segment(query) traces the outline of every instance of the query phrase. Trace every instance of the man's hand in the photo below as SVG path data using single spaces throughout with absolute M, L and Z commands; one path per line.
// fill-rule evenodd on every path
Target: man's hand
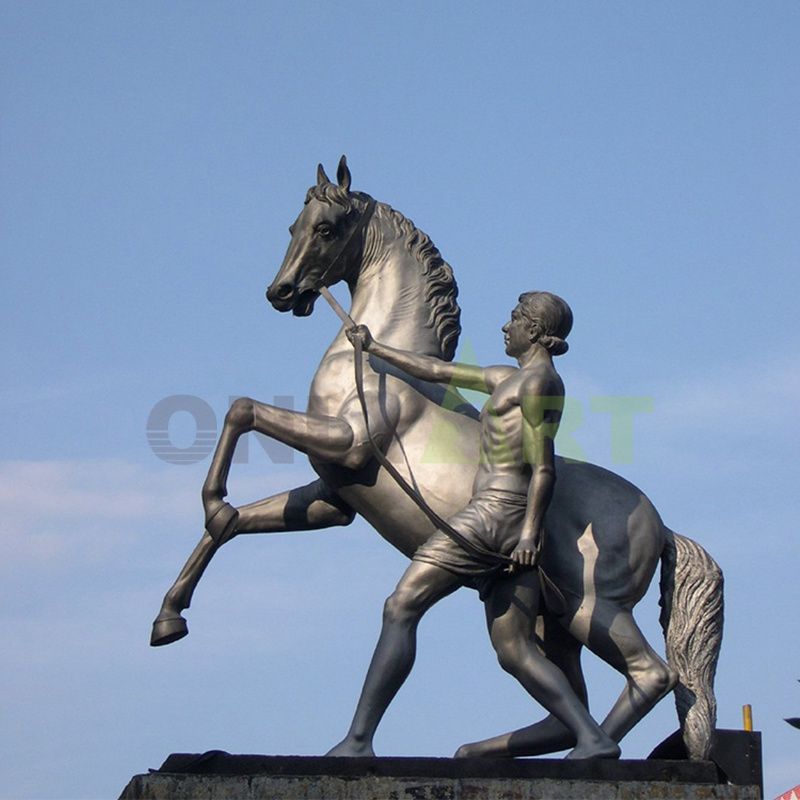
M 543 538 L 543 534 L 522 537 L 510 556 L 514 563 L 510 565 L 509 571 L 512 573 L 526 569 L 531 569 L 537 566 L 540 557 Z
M 359 324 L 347 330 L 346 333 L 347 337 L 351 343 L 355 345 L 355 341 L 356 339 L 360 340 L 362 350 L 368 351 L 373 342 L 373 338 L 367 326 Z

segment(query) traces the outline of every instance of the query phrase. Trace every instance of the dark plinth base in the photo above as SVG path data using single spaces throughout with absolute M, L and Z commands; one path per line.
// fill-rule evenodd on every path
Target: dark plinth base
M 542 759 L 505 760 L 418 758 L 340 758 L 285 756 L 231 755 L 217 750 L 204 754 L 172 754 L 159 770 L 132 778 L 119 800 L 219 800 L 233 798 L 245 800 L 405 800 L 572 800 L 588 798 L 603 800 L 760 800 L 759 785 L 734 785 L 720 782 L 719 768 L 710 762 L 660 761 L 573 761 Z
M 722 781 L 737 784 L 757 784 L 763 793 L 761 732 L 723 729 L 716 729 L 715 739 L 711 749 L 710 758 L 718 767 Z M 686 760 L 687 754 L 680 731 L 676 731 L 655 748 L 647 758 L 651 759 Z

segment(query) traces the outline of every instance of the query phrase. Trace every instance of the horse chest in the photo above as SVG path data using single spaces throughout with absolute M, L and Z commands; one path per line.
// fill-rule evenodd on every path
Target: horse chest
M 353 360 L 351 356 L 342 354 L 325 360 L 316 373 L 312 382 L 309 392 L 308 410 L 313 413 L 318 413 L 330 416 L 336 416 L 355 390 Z

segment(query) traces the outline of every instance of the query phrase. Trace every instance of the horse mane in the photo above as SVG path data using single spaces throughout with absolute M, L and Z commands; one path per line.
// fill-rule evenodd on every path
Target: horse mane
M 452 270 L 428 235 L 418 228 L 411 220 L 385 203 L 378 203 L 375 211 L 389 221 L 395 229 L 399 237 L 403 237 L 405 247 L 418 263 L 425 278 L 425 289 L 424 298 L 430 310 L 427 323 L 436 335 L 443 358 L 449 362 L 454 356 L 461 330 L 460 321 L 460 308 L 457 302 L 458 288 Z M 370 200 L 370 196 L 361 192 L 351 192 L 331 182 L 311 186 L 307 193 L 305 204 L 314 199 L 323 202 L 340 204 L 348 213 L 355 208 L 362 210 Z

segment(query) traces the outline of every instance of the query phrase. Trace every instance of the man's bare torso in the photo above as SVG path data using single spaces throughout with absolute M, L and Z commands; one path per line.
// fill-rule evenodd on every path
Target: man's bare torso
M 501 376 L 480 415 L 481 424 L 480 463 L 473 487 L 473 493 L 494 489 L 526 495 L 531 477 L 531 465 L 526 457 L 524 441 L 526 423 L 522 404 L 527 406 L 529 415 L 531 407 L 538 409 L 534 413 L 544 414 L 546 420 L 551 419 L 557 425 L 563 403 L 563 383 L 554 369 L 548 365 L 538 365 L 534 368 L 493 368 L 507 370 L 507 374 Z

